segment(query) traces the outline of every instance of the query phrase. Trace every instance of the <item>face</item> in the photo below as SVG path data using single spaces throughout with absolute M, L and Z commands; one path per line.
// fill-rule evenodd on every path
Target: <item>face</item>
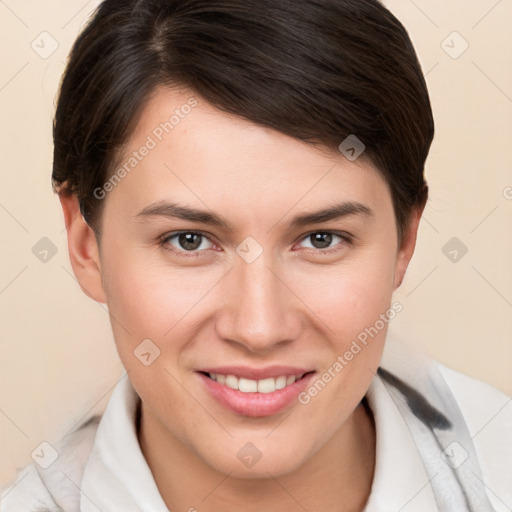
M 105 187 L 99 260 L 101 285 L 112 319 L 113 332 L 119 355 L 143 404 L 143 416 L 163 435 L 181 444 L 207 465 L 222 472 L 251 477 L 286 474 L 317 454 L 346 425 L 363 397 L 378 366 L 389 320 L 393 316 L 392 293 L 404 272 L 412 251 L 398 247 L 392 200 L 388 186 L 375 167 L 361 157 L 352 163 L 340 153 L 322 151 L 288 136 L 219 111 L 191 91 L 159 89 L 150 100 L 116 167 L 126 169 Z M 241 462 L 261 453 L 261 459 L 253 466 Z M 331 209 L 324 217 L 311 214 Z M 171 125 L 164 125 L 177 110 Z

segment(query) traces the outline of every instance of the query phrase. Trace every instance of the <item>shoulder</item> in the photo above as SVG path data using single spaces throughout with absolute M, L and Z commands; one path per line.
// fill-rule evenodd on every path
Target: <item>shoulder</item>
M 53 463 L 45 468 L 34 462 L 17 471 L 17 478 L 2 492 L 0 503 L 0 512 L 18 512 L 22 510 L 28 512 L 58 512 L 79 510 L 80 493 L 79 488 L 84 468 L 93 446 L 100 416 L 94 416 L 88 420 L 60 441 L 54 444 L 51 449 L 55 450 L 57 457 Z
M 509 507 L 512 502 L 512 477 L 509 470 L 512 465 L 512 398 L 489 384 L 449 368 L 440 363 L 436 363 L 439 370 L 453 394 L 463 416 L 469 432 L 474 444 L 476 453 L 481 467 L 483 480 L 491 498 L 501 503 L 501 508 L 506 503 Z

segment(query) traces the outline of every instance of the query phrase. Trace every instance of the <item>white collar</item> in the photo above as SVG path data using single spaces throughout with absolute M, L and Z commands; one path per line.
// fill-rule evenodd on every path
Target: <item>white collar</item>
M 122 510 L 126 512 L 163 512 L 168 510 L 159 492 L 149 467 L 141 451 L 136 432 L 136 412 L 140 400 L 125 373 L 116 386 L 98 427 L 93 447 L 85 467 L 81 487 L 81 512 L 97 512 L 101 510 Z M 421 510 L 425 512 L 437 510 L 434 495 L 420 457 L 406 424 L 380 378 L 376 375 L 366 395 L 376 423 L 376 465 L 371 494 L 364 512 L 388 512 L 394 510 L 404 512 Z
M 81 503 L 80 510 L 84 512 L 98 512 L 98 510 L 121 510 L 125 512 L 163 512 L 168 510 L 159 492 L 149 467 L 143 455 L 138 441 L 135 422 L 137 406 L 140 400 L 129 380 L 125 372 L 116 386 L 105 411 L 98 426 L 93 448 L 85 467 L 81 487 Z
M 437 511 L 438 509 L 434 494 L 427 474 L 416 446 L 405 421 L 378 374 L 373 380 L 366 394 L 367 400 L 375 420 L 376 430 L 376 456 L 375 471 L 370 496 L 364 512 L 389 512 L 390 510 L 404 512 L 415 512 L 419 510 L 423 512 Z

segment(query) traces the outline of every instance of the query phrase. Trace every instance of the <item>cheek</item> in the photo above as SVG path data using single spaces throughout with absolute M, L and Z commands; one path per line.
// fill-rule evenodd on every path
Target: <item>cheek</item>
M 318 268 L 313 272 L 297 272 L 291 282 L 297 283 L 294 287 L 300 297 L 304 297 L 304 302 L 324 323 L 326 335 L 342 348 L 344 344 L 358 335 L 362 330 L 373 325 L 389 309 L 393 290 L 393 281 L 395 260 L 393 251 L 382 250 L 369 252 L 353 261 L 331 267 Z
M 124 254 L 123 258 L 107 261 L 104 267 L 107 278 L 106 287 L 109 311 L 112 318 L 112 325 L 119 352 L 122 358 L 124 353 L 130 355 L 137 346 L 145 339 L 150 339 L 161 349 L 178 351 L 182 348 L 178 339 L 187 339 L 187 331 L 193 327 L 190 323 L 194 311 L 223 275 L 222 269 L 208 272 L 198 268 L 193 269 L 173 268 L 161 262 L 155 263 L 140 252 L 134 250 L 134 254 Z M 167 342 L 171 337 L 173 341 L 171 345 Z
M 323 432 L 323 436 L 317 442 L 322 443 L 338 429 L 364 396 L 379 366 L 389 323 L 398 314 L 391 304 L 394 261 L 391 252 L 387 256 L 383 251 L 382 257 L 363 259 L 356 265 L 348 267 L 343 271 L 338 269 L 320 279 L 310 279 L 309 286 L 312 308 L 322 321 L 316 324 L 326 326 L 323 331 L 326 336 L 317 340 L 316 352 L 320 353 L 328 344 L 328 351 L 323 359 L 323 366 L 316 379 L 299 397 L 299 401 L 307 412 L 306 421 L 310 422 L 312 428 Z

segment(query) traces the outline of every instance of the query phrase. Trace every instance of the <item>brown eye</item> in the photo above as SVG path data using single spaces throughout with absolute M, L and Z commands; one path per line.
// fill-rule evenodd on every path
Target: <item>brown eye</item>
M 333 237 L 331 233 L 315 233 L 309 236 L 312 244 L 315 248 L 321 249 L 324 248 L 329 247 L 332 242 L 333 238 Z
M 194 250 L 199 248 L 201 244 L 202 239 L 202 235 L 195 233 L 183 233 L 179 235 L 177 239 L 179 244 L 183 249 L 188 250 Z
M 302 247 L 313 249 L 320 253 L 327 253 L 339 251 L 344 246 L 351 243 L 351 238 L 347 235 L 338 234 L 331 232 L 314 232 L 305 236 L 300 243 L 304 244 L 306 241 L 310 244 Z
M 173 233 L 162 240 L 162 244 L 168 249 L 170 245 L 172 251 L 179 252 L 191 252 L 208 249 L 213 245 L 209 239 L 203 233 L 188 231 L 183 231 L 181 232 Z M 210 246 L 207 246 L 209 242 Z

